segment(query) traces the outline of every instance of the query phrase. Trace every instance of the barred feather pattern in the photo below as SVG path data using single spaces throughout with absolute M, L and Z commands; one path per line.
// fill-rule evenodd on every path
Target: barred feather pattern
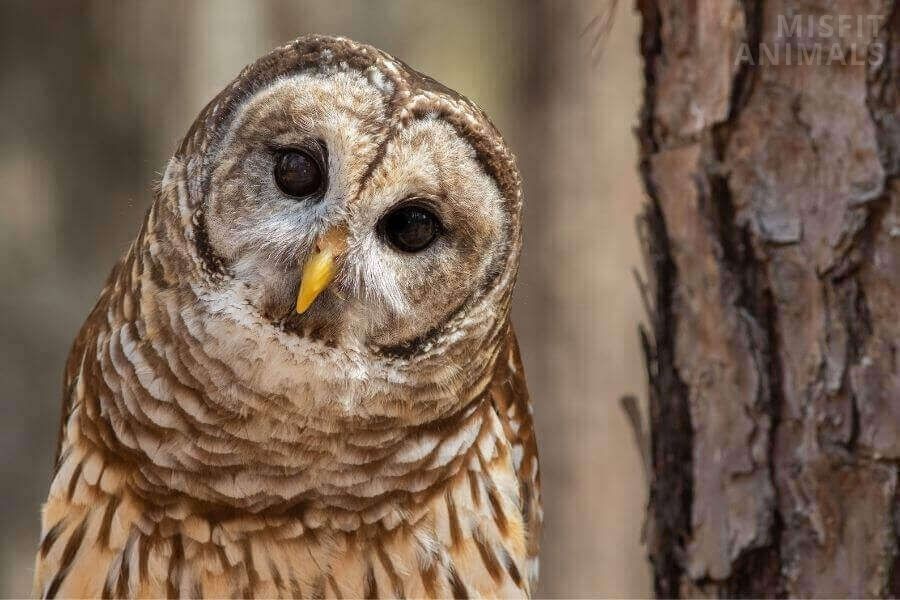
M 518 175 L 504 146 L 489 141 L 489 122 L 474 106 L 377 50 L 339 38 L 312 37 L 289 44 L 251 66 L 205 110 L 173 159 L 136 240 L 116 267 L 75 342 L 67 366 L 57 468 L 43 512 L 43 533 L 36 561 L 34 595 L 44 597 L 262 597 L 325 598 L 528 596 L 537 576 L 537 553 L 541 519 L 539 470 L 530 403 L 508 309 L 520 241 Z M 228 270 L 206 246 L 202 200 L 209 175 L 209 146 L 220 143 L 228 112 L 255 87 L 289 69 L 322 67 L 323 62 L 336 68 L 377 72 L 390 81 L 391 104 L 398 128 L 421 112 L 444 111 L 450 121 L 469 132 L 511 206 L 515 221 L 505 268 L 485 293 L 450 320 L 426 343 L 401 354 L 374 347 L 346 349 L 282 330 L 247 308 Z M 366 411 L 348 413 L 333 397 L 366 397 Z

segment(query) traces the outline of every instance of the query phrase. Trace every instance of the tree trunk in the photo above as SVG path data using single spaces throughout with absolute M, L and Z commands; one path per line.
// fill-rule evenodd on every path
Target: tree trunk
M 647 259 L 652 330 L 644 335 L 649 382 L 652 470 L 648 539 L 658 596 L 897 596 L 900 592 L 897 528 L 900 523 L 897 476 L 900 443 L 900 199 L 900 1 L 637 0 L 643 20 L 641 48 L 645 63 L 646 92 L 639 133 L 642 146 L 642 172 L 649 200 L 639 224 Z

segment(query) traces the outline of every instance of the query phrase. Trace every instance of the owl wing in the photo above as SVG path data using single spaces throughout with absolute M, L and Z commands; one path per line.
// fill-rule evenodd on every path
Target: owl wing
M 126 259 L 122 258 L 113 268 L 95 305 L 76 336 L 66 362 L 64 374 L 60 421 L 58 430 L 56 452 L 54 464 L 58 465 L 63 449 L 66 433 L 66 427 L 73 408 L 74 389 L 82 375 L 82 362 L 86 356 L 96 352 L 97 338 L 101 329 L 105 326 L 110 293 L 113 288 Z M 132 246 L 128 254 L 134 250 Z
M 526 385 L 524 371 L 515 334 L 510 325 L 502 352 L 499 357 L 491 387 L 492 402 L 499 417 L 511 446 L 514 467 L 519 481 L 521 509 L 526 530 L 526 544 L 528 577 L 533 591 L 538 575 L 538 552 L 543 517 L 537 444 L 533 423 L 532 405 Z

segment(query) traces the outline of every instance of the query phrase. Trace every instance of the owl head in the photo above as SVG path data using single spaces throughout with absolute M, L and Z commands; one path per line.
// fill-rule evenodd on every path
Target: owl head
M 230 350 L 239 357 L 284 355 L 293 340 L 304 340 L 303 354 L 340 352 L 344 365 L 387 364 L 402 369 L 428 356 L 455 369 L 457 379 L 468 363 L 486 365 L 506 318 L 521 243 L 521 186 L 514 159 L 495 127 L 475 104 L 378 49 L 342 38 L 310 36 L 281 47 L 248 67 L 201 112 L 170 164 L 163 188 L 177 188 L 177 213 L 187 228 L 187 257 L 180 256 L 193 274 L 181 278 L 204 308 L 204 329 L 218 319 L 245 326 L 239 334 L 219 327 L 219 338 L 240 337 L 252 329 L 254 346 Z M 266 359 L 245 377 L 261 382 Z M 280 350 L 259 353 L 259 339 Z M 447 375 L 435 385 L 446 390 L 452 377 Z M 397 378 L 382 368 L 381 379 Z M 266 392 L 282 392 L 284 386 L 271 386 Z M 335 362 L 321 362 L 319 372 Z
M 313 36 L 295 41 L 252 64 L 203 111 L 177 153 L 191 165 L 191 193 L 202 218 L 203 258 L 215 269 L 227 274 L 231 286 L 238 286 L 249 307 L 276 327 L 336 345 L 412 351 L 436 336 L 455 317 L 485 299 L 502 312 L 518 260 L 520 209 L 519 179 L 512 155 L 487 117 L 472 102 L 377 49 L 340 38 Z

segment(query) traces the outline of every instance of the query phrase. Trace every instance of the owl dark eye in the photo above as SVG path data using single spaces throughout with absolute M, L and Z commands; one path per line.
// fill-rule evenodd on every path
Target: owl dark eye
M 301 150 L 287 150 L 276 153 L 274 173 L 275 180 L 281 191 L 290 196 L 297 197 L 306 197 L 314 194 L 323 188 L 324 180 L 322 169 L 319 162 L 308 152 Z
M 441 229 L 440 221 L 429 209 L 415 205 L 408 205 L 397 208 L 382 218 L 379 226 L 385 238 L 396 248 L 404 252 L 412 253 L 421 251 L 428 247 L 437 237 Z

